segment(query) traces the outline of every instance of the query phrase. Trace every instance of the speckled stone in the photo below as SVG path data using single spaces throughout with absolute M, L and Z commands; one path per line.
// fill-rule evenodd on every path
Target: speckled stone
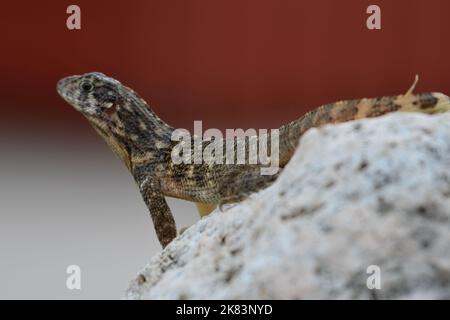
M 394 113 L 379 118 L 362 120 L 310 130 L 305 134 L 295 155 L 274 185 L 254 195 L 249 199 L 222 212 L 216 211 L 189 228 L 163 251 L 154 257 L 132 282 L 124 296 L 129 299 L 383 299 L 450 298 L 450 114 L 432 116 L 408 113 Z M 367 289 L 367 268 L 371 265 L 379 266 L 381 273 L 381 289 Z

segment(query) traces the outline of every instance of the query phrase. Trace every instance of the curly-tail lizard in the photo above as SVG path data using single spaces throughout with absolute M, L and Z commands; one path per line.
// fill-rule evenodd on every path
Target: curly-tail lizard
M 164 196 L 174 197 L 198 203 L 201 209 L 227 203 L 241 201 L 250 194 L 268 186 L 276 179 L 277 175 L 260 175 L 260 165 L 248 164 L 202 164 L 174 164 L 171 160 L 171 151 L 176 143 L 171 138 L 174 129 L 159 118 L 136 92 L 117 81 L 100 73 L 95 72 L 77 76 L 70 76 L 59 81 L 57 87 L 58 93 L 70 104 L 87 118 L 89 122 L 122 160 L 134 178 L 151 215 L 158 238 L 163 247 L 172 241 L 177 235 L 175 222 Z M 440 93 L 432 93 L 412 94 L 415 83 L 406 94 L 388 97 L 342 101 L 325 105 L 313 110 L 300 118 L 279 128 L 279 166 L 284 167 L 297 147 L 299 139 L 308 128 L 363 118 L 374 117 L 396 111 L 435 113 L 450 111 L 450 98 Z

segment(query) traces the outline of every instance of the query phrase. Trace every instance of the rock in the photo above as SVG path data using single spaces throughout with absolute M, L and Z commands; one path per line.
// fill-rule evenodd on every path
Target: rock
M 431 298 L 450 299 L 450 113 L 432 116 L 410 113 L 395 113 L 378 118 L 361 120 L 309 130 L 301 140 L 300 147 L 277 181 L 269 188 L 222 212 L 216 211 L 188 229 L 164 250 L 156 255 L 132 283 L 126 293 L 127 299 L 356 299 Z M 379 266 L 381 289 L 368 289 L 366 282 L 371 275 L 366 272 L 370 265 Z

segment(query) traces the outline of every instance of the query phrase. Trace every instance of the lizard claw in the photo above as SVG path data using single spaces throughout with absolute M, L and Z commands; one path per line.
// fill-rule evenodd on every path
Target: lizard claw
M 179 229 L 178 234 L 178 235 L 182 235 L 189 227 L 187 226 L 185 227 L 183 227 Z

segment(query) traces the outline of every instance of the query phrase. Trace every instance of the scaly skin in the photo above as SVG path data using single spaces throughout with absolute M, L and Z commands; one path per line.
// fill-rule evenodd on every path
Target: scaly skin
M 151 215 L 158 238 L 164 248 L 177 235 L 175 222 L 164 196 L 174 197 L 199 203 L 201 207 L 219 205 L 243 200 L 250 194 L 268 186 L 276 179 L 277 175 L 261 175 L 260 164 L 178 164 L 174 164 L 171 159 L 171 150 L 178 142 L 171 140 L 173 128 L 157 117 L 144 100 L 133 91 L 119 82 L 100 73 L 89 73 L 84 75 L 67 77 L 58 82 L 57 91 L 64 99 L 87 118 L 90 123 L 106 141 L 114 152 L 121 158 L 134 178 Z M 284 167 L 291 157 L 297 146 L 299 139 L 307 129 L 327 124 L 343 122 L 356 119 L 379 116 L 390 112 L 399 111 L 435 113 L 449 111 L 450 101 L 448 97 L 439 93 L 412 94 L 412 89 L 404 95 L 389 97 L 343 101 L 322 106 L 308 113 L 302 117 L 280 128 L 279 144 L 280 152 L 280 167 Z

